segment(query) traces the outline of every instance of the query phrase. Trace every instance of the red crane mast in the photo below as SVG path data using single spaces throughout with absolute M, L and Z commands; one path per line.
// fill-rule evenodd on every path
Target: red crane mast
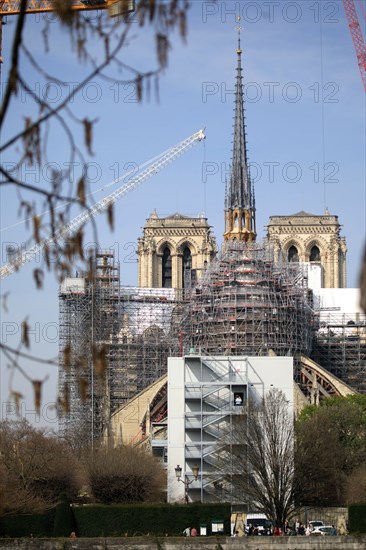
M 366 93 L 366 48 L 364 39 L 359 21 L 357 12 L 354 0 L 343 0 L 343 3 L 350 30 L 356 53 L 359 68 L 364 87 Z

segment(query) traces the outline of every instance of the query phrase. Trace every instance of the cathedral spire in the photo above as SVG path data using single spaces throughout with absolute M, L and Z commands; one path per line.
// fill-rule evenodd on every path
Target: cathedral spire
M 237 61 L 235 93 L 234 131 L 231 170 L 229 182 L 227 188 L 225 200 L 225 231 L 224 236 L 225 240 L 254 241 L 256 236 L 255 222 L 254 190 L 251 183 L 247 157 L 247 146 L 246 141 L 242 74 L 241 59 L 242 52 L 241 45 L 241 34 L 240 17 L 238 17 L 238 24 L 237 28 L 238 34 Z

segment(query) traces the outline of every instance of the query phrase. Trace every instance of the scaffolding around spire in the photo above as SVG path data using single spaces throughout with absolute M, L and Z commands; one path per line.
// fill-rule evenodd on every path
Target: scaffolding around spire
M 240 38 L 241 34 L 240 17 L 238 17 L 238 36 L 237 61 L 235 93 L 234 132 L 231 169 L 230 177 L 227 188 L 225 200 L 225 231 L 224 236 L 225 240 L 254 241 L 256 237 L 254 189 L 252 186 L 248 164 L 247 148 L 245 126 L 245 118 L 242 71 L 241 60 L 242 51 Z

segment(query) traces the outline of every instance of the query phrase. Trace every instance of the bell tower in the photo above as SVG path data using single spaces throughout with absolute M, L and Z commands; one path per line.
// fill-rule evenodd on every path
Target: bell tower
M 226 190 L 225 203 L 225 228 L 224 237 L 225 241 L 236 240 L 251 242 L 256 240 L 255 209 L 254 189 L 251 183 L 247 157 L 247 149 L 245 127 L 244 104 L 241 59 L 242 51 L 240 37 L 241 30 L 240 21 L 240 17 L 238 17 L 238 27 L 237 68 L 235 92 L 234 133 L 230 179 Z
M 195 283 L 203 274 L 207 266 L 215 256 L 217 247 L 206 218 L 202 216 L 198 217 L 191 217 L 176 213 L 166 217 L 159 217 L 156 211 L 147 219 L 143 231 L 143 235 L 138 242 L 138 275 L 139 287 L 183 289 Z

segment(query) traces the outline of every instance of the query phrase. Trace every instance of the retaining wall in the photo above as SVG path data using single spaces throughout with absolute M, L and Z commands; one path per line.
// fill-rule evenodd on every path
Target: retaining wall
M 332 536 L 328 537 L 249 537 L 236 538 L 218 537 L 176 538 L 172 537 L 166 538 L 100 538 L 96 539 L 88 538 L 71 540 L 67 539 L 39 539 L 29 538 L 6 540 L 0 538 L 0 550 L 156 550 L 265 550 L 366 550 L 366 536 L 359 537 L 349 536 Z

